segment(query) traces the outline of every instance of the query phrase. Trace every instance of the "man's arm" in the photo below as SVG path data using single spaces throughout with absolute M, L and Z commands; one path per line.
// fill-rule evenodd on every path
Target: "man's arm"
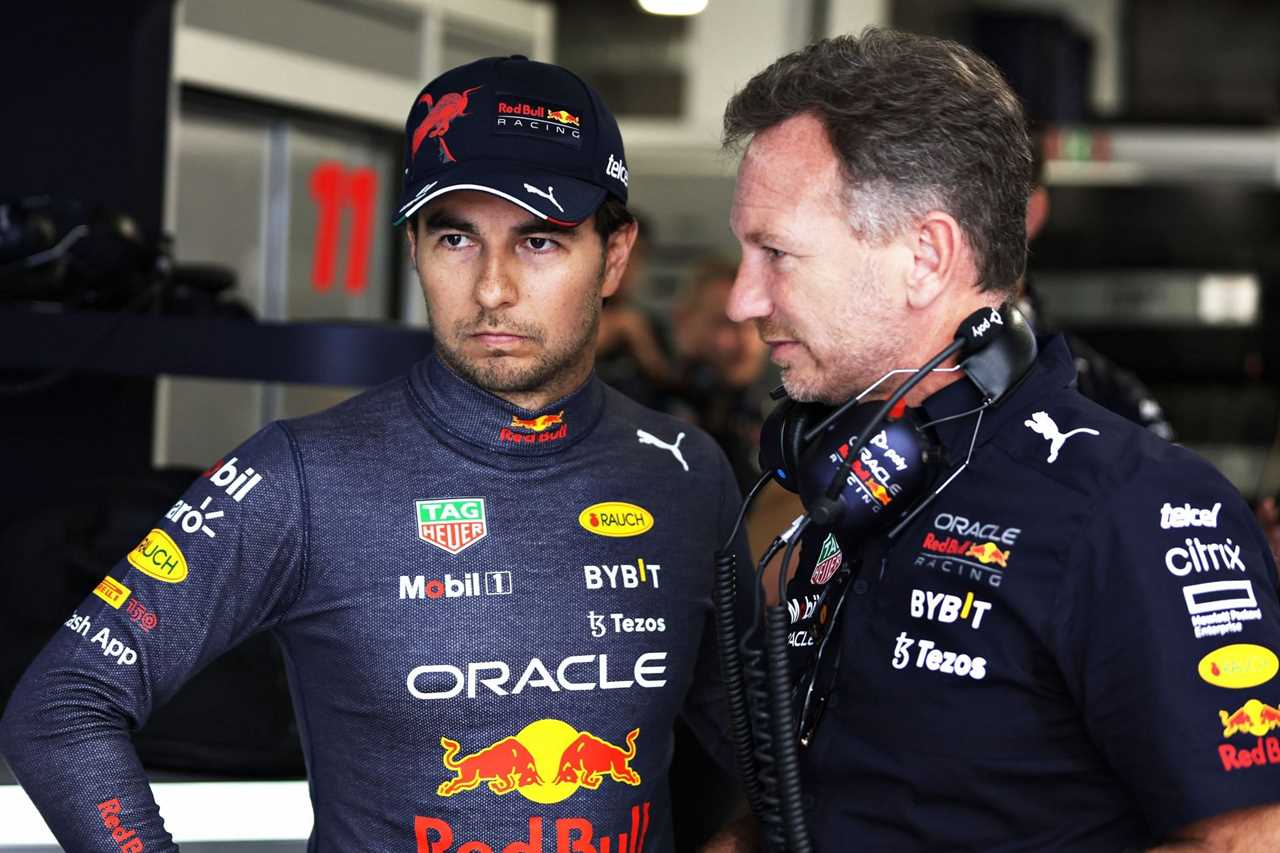
M 299 477 L 284 427 L 272 425 L 196 481 L 184 495 L 71 615 L 29 667 L 12 695 L 0 725 L 0 751 L 63 847 L 71 851 L 153 852 L 176 850 L 162 822 L 130 735 L 193 674 L 258 629 L 274 624 L 300 591 L 303 517 Z
M 1174 833 L 1168 843 L 1151 849 L 1150 853 L 1188 853 L 1192 851 L 1230 851 L 1244 853 L 1280 850 L 1280 804 L 1271 804 L 1225 813 L 1194 823 Z

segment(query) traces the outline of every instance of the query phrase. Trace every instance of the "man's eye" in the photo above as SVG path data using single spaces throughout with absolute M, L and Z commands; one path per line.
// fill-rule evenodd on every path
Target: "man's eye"
M 548 251 L 554 248 L 557 244 L 549 238 L 533 236 L 527 239 L 527 245 L 534 251 L 539 253 Z
M 466 235 L 453 233 L 445 235 L 440 240 L 449 248 L 462 248 L 468 245 L 469 241 Z
M 762 249 L 768 257 L 773 260 L 778 260 L 786 257 L 787 253 L 784 251 L 771 247 L 766 246 Z

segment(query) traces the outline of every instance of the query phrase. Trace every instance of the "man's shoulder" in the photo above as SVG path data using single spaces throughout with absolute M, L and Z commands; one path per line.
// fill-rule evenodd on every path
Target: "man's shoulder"
M 711 466 L 729 466 L 724 452 L 710 435 L 697 426 L 674 416 L 644 406 L 610 387 L 605 386 L 606 401 L 604 417 L 601 424 L 602 433 L 609 442 L 616 442 L 621 446 L 650 447 L 669 452 L 692 471 L 701 468 L 703 473 Z
M 400 377 L 366 390 L 327 408 L 308 415 L 281 421 L 300 444 L 309 445 L 317 442 L 347 444 L 357 444 L 378 437 L 389 431 L 398 429 L 405 420 L 414 418 L 406 378 Z
M 1236 492 L 1233 486 L 1209 462 L 1188 449 L 1164 440 L 1149 430 L 1083 396 L 1075 388 L 1064 388 L 1028 401 L 1012 400 L 1018 407 L 1005 419 L 998 442 L 1002 450 L 1027 472 L 1099 505 L 1112 502 L 1117 496 L 1172 489 L 1193 482 L 1201 492 Z

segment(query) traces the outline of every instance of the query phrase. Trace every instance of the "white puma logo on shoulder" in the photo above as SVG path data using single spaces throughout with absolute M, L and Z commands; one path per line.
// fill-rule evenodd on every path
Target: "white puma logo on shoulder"
M 554 189 L 552 185 L 549 185 L 546 192 L 525 182 L 524 189 L 528 192 L 542 197 L 548 200 L 562 213 L 565 211 L 554 197 Z
M 640 444 L 652 445 L 669 451 L 681 465 L 686 472 L 690 470 L 688 465 L 680 451 L 679 446 L 685 436 L 684 431 L 679 433 L 674 443 L 669 444 L 662 441 L 650 433 L 643 430 L 637 429 L 637 434 Z
M 1058 457 L 1059 452 L 1068 438 L 1080 434 L 1100 435 L 1099 431 L 1089 428 L 1076 428 L 1064 434 L 1059 429 L 1054 420 L 1043 410 L 1032 414 L 1030 419 L 1024 420 L 1024 425 L 1050 442 L 1050 449 L 1047 461 L 1052 464 Z

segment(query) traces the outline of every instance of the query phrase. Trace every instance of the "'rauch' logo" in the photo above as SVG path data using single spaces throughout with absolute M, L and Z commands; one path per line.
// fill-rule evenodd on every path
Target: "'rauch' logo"
M 484 498 L 453 498 L 416 501 L 416 513 L 419 539 L 455 555 L 487 536 L 487 528 Z
M 654 518 L 648 510 L 633 504 L 616 501 L 609 501 L 595 504 L 583 510 L 579 516 L 579 524 L 586 530 L 597 535 L 608 537 L 629 537 L 639 535 L 651 529 L 654 525 Z
M 168 583 L 182 583 L 189 574 L 187 561 L 181 550 L 169 535 L 158 529 L 152 529 L 127 556 L 128 562 L 140 571 L 153 578 Z

